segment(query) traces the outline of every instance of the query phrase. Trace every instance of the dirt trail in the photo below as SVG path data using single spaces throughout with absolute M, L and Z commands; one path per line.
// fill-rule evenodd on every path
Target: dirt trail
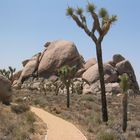
M 37 108 L 35 107 L 31 107 L 31 111 L 35 113 L 38 117 L 44 121 L 47 125 L 48 130 L 47 131 L 47 135 L 45 139 L 46 140 L 87 140 L 85 136 L 72 124 L 62 119 L 51 114 L 47 112 L 42 109 Z

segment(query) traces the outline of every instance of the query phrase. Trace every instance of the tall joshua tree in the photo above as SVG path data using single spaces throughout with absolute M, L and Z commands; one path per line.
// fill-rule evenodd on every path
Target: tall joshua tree
M 123 114 L 122 117 L 122 129 L 125 133 L 127 126 L 127 103 L 128 105 L 127 96 L 127 91 L 129 87 L 129 78 L 127 74 L 125 73 L 121 76 L 120 77 L 120 86 L 122 90 L 123 95 L 122 102 L 123 111 L 122 114 Z
M 110 16 L 105 8 L 101 8 L 99 11 L 99 14 L 95 12 L 95 5 L 92 3 L 88 3 L 87 6 L 87 11 L 90 15 L 93 21 L 92 26 L 92 28 L 89 27 L 86 21 L 87 20 L 85 15 L 83 9 L 78 7 L 77 9 L 73 9 L 72 7 L 68 7 L 66 12 L 67 12 L 66 14 L 72 18 L 80 28 L 82 28 L 85 32 L 92 40 L 95 44 L 96 48 L 97 59 L 98 63 L 98 68 L 100 77 L 101 93 L 102 111 L 102 118 L 104 122 L 107 122 L 108 120 L 108 115 L 107 106 L 105 90 L 104 75 L 103 64 L 102 55 L 102 51 L 101 44 L 104 38 L 104 37 L 108 32 L 112 24 L 113 23 L 117 20 L 117 16 L 115 15 Z M 98 35 L 96 34 L 97 32 L 98 34 Z

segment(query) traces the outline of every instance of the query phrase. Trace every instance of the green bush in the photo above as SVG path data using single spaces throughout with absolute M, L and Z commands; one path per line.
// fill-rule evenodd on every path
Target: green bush
M 36 121 L 35 116 L 35 114 L 31 112 L 27 112 L 26 114 L 26 118 L 28 123 L 32 124 Z
M 16 113 L 19 114 L 30 110 L 30 106 L 28 104 L 24 103 L 20 103 L 16 105 L 11 105 L 11 110 Z
M 105 131 L 101 131 L 98 135 L 98 140 L 117 140 L 116 135 L 112 132 L 111 131 L 109 132 Z

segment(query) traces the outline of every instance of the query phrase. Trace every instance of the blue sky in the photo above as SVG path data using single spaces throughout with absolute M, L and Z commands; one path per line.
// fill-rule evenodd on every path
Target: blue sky
M 95 47 L 93 43 L 85 34 L 82 30 L 78 28 L 74 22 L 68 17 L 66 16 L 65 12 L 68 5 L 75 7 L 79 6 L 83 7 L 87 4 L 87 0 L 31 0 L 0 0 L 0 63 L 0 68 L 7 68 L 8 66 L 12 66 L 18 69 L 22 68 L 21 62 L 26 59 L 29 58 L 36 53 L 43 50 L 43 46 L 45 42 L 60 39 L 64 39 L 72 41 L 76 44 L 79 51 L 84 57 L 86 59 L 96 56 Z M 137 78 L 140 83 L 140 67 L 139 63 L 140 59 L 140 15 L 139 17 L 140 9 L 140 1 L 138 0 L 89 0 L 90 2 L 94 2 L 96 6 L 98 11 L 99 8 L 103 7 L 107 8 L 110 14 L 118 14 L 118 21 L 114 24 L 109 32 L 105 38 L 102 45 L 103 51 L 103 55 L 104 61 L 111 60 L 113 54 L 120 53 L 125 57 L 130 60 L 135 70 Z M 88 18 L 90 16 L 87 14 Z

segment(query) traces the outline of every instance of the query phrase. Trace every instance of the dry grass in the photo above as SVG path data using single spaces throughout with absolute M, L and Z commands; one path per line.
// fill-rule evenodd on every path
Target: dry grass
M 100 96 L 98 95 L 90 95 L 72 94 L 71 97 L 70 103 L 70 107 L 71 108 L 67 109 L 66 104 L 66 96 L 65 94 L 57 95 L 55 93 L 51 92 L 46 92 L 45 96 L 43 92 L 26 90 L 21 90 L 19 91 L 15 91 L 15 95 L 17 99 L 18 97 L 22 98 L 29 95 L 31 99 L 30 103 L 41 107 L 48 111 L 69 121 L 73 123 L 79 127 L 83 133 L 87 136 L 88 140 L 107 140 L 105 139 L 114 140 L 122 140 L 120 139 L 126 140 L 131 137 L 138 138 L 139 138 L 140 128 L 140 108 L 139 110 L 140 102 L 140 98 L 138 95 L 136 99 L 129 98 L 129 103 L 128 111 L 129 109 L 128 118 L 128 128 L 126 133 L 124 135 L 121 129 L 121 120 L 122 116 L 121 111 L 122 110 L 121 103 L 121 97 L 112 96 L 108 96 L 107 101 L 108 99 L 108 104 L 109 118 L 108 125 L 103 124 L 101 120 L 101 113 Z M 108 133 L 108 130 L 112 130 L 111 133 Z
M 33 113 L 29 111 L 29 107 L 27 111 L 27 107 L 21 110 L 21 109 L 18 108 L 21 107 L 21 103 L 18 107 L 16 106 L 12 106 L 10 109 L 10 106 L 6 107 L 8 106 L 2 105 L 0 103 L 0 140 L 31 140 L 33 135 L 36 133 L 37 133 L 37 126 L 36 128 L 34 122 L 39 122 L 38 118 L 36 118 L 36 117 Z M 46 131 L 45 127 L 44 129 L 44 133 Z M 12 110 L 14 111 L 11 111 Z

